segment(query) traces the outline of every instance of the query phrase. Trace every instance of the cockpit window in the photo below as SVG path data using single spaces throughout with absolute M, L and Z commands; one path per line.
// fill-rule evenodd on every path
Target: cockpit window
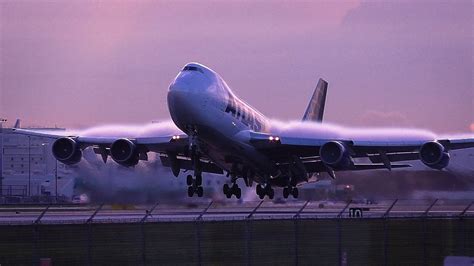
M 193 66 L 185 66 L 182 71 L 197 71 L 203 73 L 204 73 L 203 70 L 197 67 Z

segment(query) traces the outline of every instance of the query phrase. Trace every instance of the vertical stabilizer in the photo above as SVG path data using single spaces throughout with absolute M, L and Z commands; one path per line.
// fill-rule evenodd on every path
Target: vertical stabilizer
M 16 121 L 13 128 L 20 128 L 21 126 L 21 120 L 20 119 L 16 119 Z
M 323 118 L 324 111 L 327 92 L 328 84 L 325 80 L 319 79 L 316 87 L 302 120 L 305 121 L 309 121 L 322 122 Z

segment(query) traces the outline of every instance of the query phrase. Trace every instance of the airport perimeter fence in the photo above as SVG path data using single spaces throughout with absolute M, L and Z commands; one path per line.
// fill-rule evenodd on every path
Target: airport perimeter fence
M 397 200 L 382 206 L 349 203 L 332 207 L 313 202 L 302 202 L 290 207 L 261 201 L 249 208 L 244 209 L 238 206 L 219 206 L 212 202 L 202 206 L 193 206 L 189 212 L 176 211 L 174 215 L 168 216 L 156 204 L 139 211 L 125 207 L 125 212 L 141 213 L 141 217 L 130 217 L 120 220 L 105 217 L 111 213 L 110 207 L 102 205 L 93 208 L 88 218 L 80 221 L 62 220 L 47 220 L 48 212 L 61 212 L 48 205 L 32 222 L 0 223 L 0 265 L 36 265 L 40 263 L 56 265 L 272 265 L 441 265 L 446 256 L 474 256 L 474 217 L 471 210 L 473 201 L 450 205 L 437 200 L 423 205 L 405 205 Z M 101 213 L 109 213 L 101 218 Z

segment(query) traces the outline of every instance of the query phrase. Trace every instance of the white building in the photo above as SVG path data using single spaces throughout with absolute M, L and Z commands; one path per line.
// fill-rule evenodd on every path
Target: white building
M 71 198 L 74 185 L 74 172 L 70 167 L 56 161 L 51 152 L 52 139 L 14 134 L 10 128 L 0 128 L 0 171 L 1 175 L 0 188 L 0 196 L 13 197 L 57 196 Z M 40 129 L 43 130 L 65 130 L 55 128 L 53 129 Z

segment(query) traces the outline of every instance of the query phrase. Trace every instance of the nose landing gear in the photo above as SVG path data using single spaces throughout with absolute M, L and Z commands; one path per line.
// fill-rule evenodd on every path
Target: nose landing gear
M 189 130 L 192 132 L 189 145 L 189 152 L 193 166 L 194 170 L 194 174 L 195 178 L 194 179 L 192 175 L 188 175 L 186 180 L 188 187 L 188 197 L 193 197 L 194 194 L 197 194 L 198 198 L 203 196 L 202 177 L 202 172 L 200 159 L 200 155 L 197 143 L 196 131 L 195 129 Z
M 229 184 L 224 184 L 223 188 L 223 192 L 226 196 L 227 198 L 231 198 L 233 194 L 238 199 L 242 198 L 241 197 L 241 190 L 236 182 L 237 180 L 237 175 L 233 172 L 227 174 L 228 176 L 232 176 L 231 177 L 232 186 L 227 185 Z M 235 168 L 235 166 L 232 167 Z

